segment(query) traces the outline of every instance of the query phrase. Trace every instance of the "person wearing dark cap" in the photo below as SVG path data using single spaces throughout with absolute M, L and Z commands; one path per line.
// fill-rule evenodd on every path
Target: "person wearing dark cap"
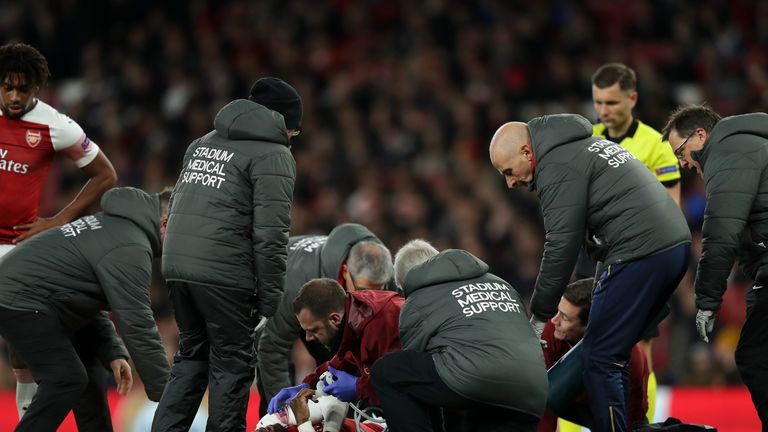
M 266 77 L 258 80 L 254 83 L 250 91 L 249 99 L 283 115 L 288 133 L 292 137 L 298 135 L 300 131 L 303 112 L 303 105 L 300 97 L 294 88 L 284 81 L 273 77 Z
M 254 83 L 248 100 L 238 99 L 223 107 L 214 119 L 214 130 L 191 143 L 184 156 L 182 170 L 172 195 L 162 262 L 162 272 L 167 282 L 180 334 L 179 348 L 174 358 L 170 380 L 155 414 L 151 431 L 185 431 L 189 429 L 207 386 L 209 390 L 209 416 L 206 431 L 245 431 L 249 391 L 254 375 L 254 330 L 259 322 L 273 315 L 282 296 L 286 270 L 288 234 L 296 167 L 289 148 L 290 139 L 299 133 L 302 115 L 301 99 L 293 87 L 278 78 L 262 78 Z

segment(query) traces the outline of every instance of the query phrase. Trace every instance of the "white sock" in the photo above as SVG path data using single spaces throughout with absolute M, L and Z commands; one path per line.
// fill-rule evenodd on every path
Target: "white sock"
M 38 386 L 37 383 L 28 383 L 16 382 L 16 401 L 19 418 L 20 419 L 24 416 L 33 398 L 37 391 Z

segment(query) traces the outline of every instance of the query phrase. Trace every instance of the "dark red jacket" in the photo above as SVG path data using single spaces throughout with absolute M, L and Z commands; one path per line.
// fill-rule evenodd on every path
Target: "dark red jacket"
M 352 292 L 347 294 L 343 333 L 339 349 L 331 360 L 318 366 L 315 372 L 304 378 L 303 382 L 314 388 L 320 375 L 327 370 L 329 364 L 335 368 L 359 376 L 357 383 L 356 396 L 373 405 L 379 405 L 379 400 L 370 381 L 370 370 L 374 362 L 385 354 L 401 348 L 399 337 L 399 316 L 405 299 L 390 291 L 365 290 Z
M 645 356 L 640 346 L 636 344 L 633 348 L 628 366 L 629 372 L 630 395 L 627 404 L 627 417 L 629 425 L 642 421 L 648 409 L 647 390 L 647 385 L 650 372 L 647 363 Z M 554 337 L 554 326 L 550 319 L 546 324 L 542 334 L 542 339 L 547 342 L 547 347 L 543 350 L 547 370 L 572 348 L 572 344 L 563 340 L 559 340 Z M 547 410 L 538 425 L 537 432 L 554 432 L 557 427 L 557 415 Z M 586 392 L 574 400 L 570 411 L 574 413 L 580 411 L 587 413 L 589 409 Z

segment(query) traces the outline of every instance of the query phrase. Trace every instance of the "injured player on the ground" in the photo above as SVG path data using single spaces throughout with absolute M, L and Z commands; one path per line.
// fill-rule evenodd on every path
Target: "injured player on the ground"
M 349 404 L 323 392 L 323 388 L 335 378 L 329 372 L 325 372 L 321 376 L 315 390 L 303 389 L 281 410 L 274 414 L 269 414 L 261 418 L 254 432 L 309 432 L 314 431 L 335 432 L 357 431 L 353 420 L 345 418 L 348 410 Z M 381 432 L 385 427 L 384 423 L 363 422 L 360 427 L 367 432 Z

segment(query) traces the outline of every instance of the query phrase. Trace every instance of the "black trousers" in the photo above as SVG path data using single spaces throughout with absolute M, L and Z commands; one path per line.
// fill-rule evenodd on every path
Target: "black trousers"
M 75 349 L 86 370 L 88 381 L 86 388 L 81 397 L 74 405 L 73 412 L 76 424 L 79 432 L 113 432 L 112 423 L 107 396 L 107 387 L 111 374 L 100 361 L 97 351 L 103 342 L 99 339 L 93 320 L 88 325 L 75 333 L 72 339 Z
M 255 373 L 256 371 L 257 390 L 259 397 L 259 418 L 263 417 L 268 414 L 268 406 L 269 402 L 267 399 L 261 378 L 260 377 L 260 372 L 257 367 Z
M 104 343 L 99 336 L 99 328 L 92 320 L 89 324 L 75 332 L 71 339 L 77 353 L 86 370 L 88 381 L 86 388 L 79 400 L 76 401 L 72 410 L 79 432 L 113 432 L 112 421 L 107 396 L 108 383 L 112 372 L 107 370 L 100 360 L 98 353 L 100 346 Z M 10 344 L 8 348 L 11 364 L 14 369 L 28 369 L 27 364 Z
M 411 351 L 396 351 L 387 354 L 374 363 L 371 376 L 374 387 L 380 400 L 388 426 L 394 432 L 421 431 L 440 431 L 447 427 L 452 430 L 460 430 L 469 432 L 518 431 L 535 431 L 539 419 L 531 415 L 479 403 L 461 396 L 449 388 L 439 377 L 431 353 Z M 450 413 L 446 417 L 463 423 L 458 429 L 455 424 L 445 424 L 440 415 L 440 408 Z
M 14 431 L 20 432 L 24 431 L 37 432 L 55 431 L 86 390 L 89 380 L 85 367 L 76 352 L 69 334 L 56 315 L 42 312 L 13 310 L 0 307 L 0 333 L 18 353 L 26 363 L 38 384 L 38 389 L 26 413 L 18 424 Z
M 747 295 L 747 317 L 741 331 L 740 337 L 735 354 L 736 363 L 743 381 L 748 388 L 764 431 L 768 430 L 768 358 L 766 354 L 768 347 L 768 287 L 757 289 L 752 289 Z
M 168 286 L 180 335 L 179 347 L 174 359 L 170 378 L 153 419 L 152 432 L 188 431 L 202 399 L 205 389 L 209 386 L 209 402 L 207 431 L 245 431 L 246 424 L 245 420 L 250 388 L 254 378 L 254 332 L 257 321 L 257 314 L 253 313 L 255 302 L 254 291 L 238 288 L 230 288 L 175 282 L 170 282 Z

